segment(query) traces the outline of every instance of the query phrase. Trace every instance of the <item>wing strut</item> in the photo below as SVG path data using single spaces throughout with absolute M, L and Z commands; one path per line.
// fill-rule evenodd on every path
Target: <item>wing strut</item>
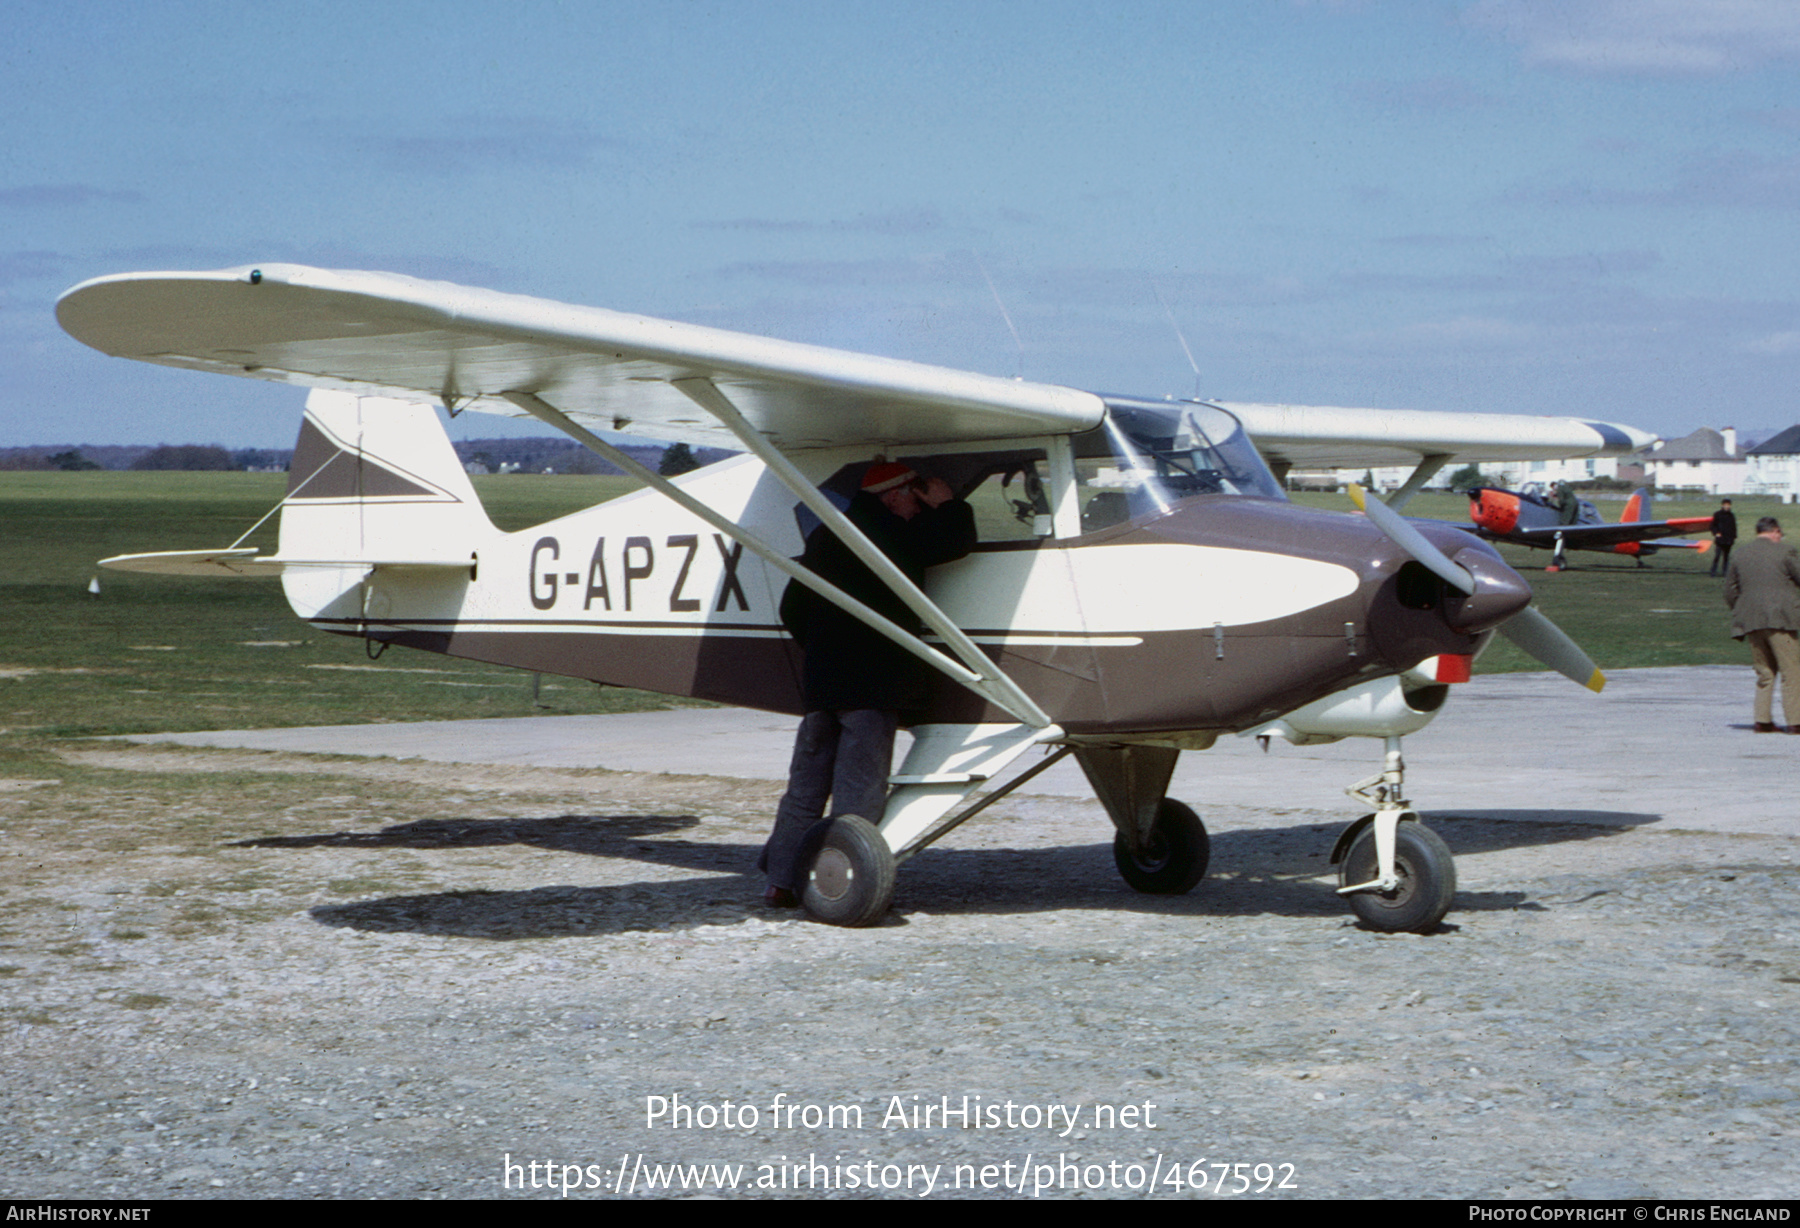
M 1413 495 L 1417 492 L 1453 458 L 1450 454 L 1437 453 L 1422 456 L 1418 465 L 1402 486 L 1392 493 L 1385 501 L 1387 506 L 1397 511 L 1403 508 Z
M 975 669 L 958 662 L 771 547 L 768 543 L 589 431 L 532 392 L 506 392 L 500 396 L 526 412 L 568 434 L 750 550 L 768 564 L 799 582 L 1033 729 L 1046 730 L 1054 723 L 1012 680 L 997 670 L 971 641 L 854 526 L 747 423 L 707 379 L 690 379 L 673 382 L 677 388 L 722 419 L 791 491 L 831 525 L 860 558 L 866 549 L 875 559 L 864 559 L 952 648 L 966 646 L 965 661 L 971 655 L 981 664 Z M 723 403 L 723 414 L 682 385 L 702 383 Z
M 799 499 L 823 521 L 929 628 L 938 634 L 966 668 L 988 684 L 980 692 L 1026 724 L 1040 730 L 1054 723 L 1010 677 L 1006 676 L 940 608 L 775 447 L 744 418 L 724 394 L 706 377 L 689 377 L 671 381 L 672 386 L 719 419 Z M 1010 703 L 994 697 L 991 691 L 1005 696 Z

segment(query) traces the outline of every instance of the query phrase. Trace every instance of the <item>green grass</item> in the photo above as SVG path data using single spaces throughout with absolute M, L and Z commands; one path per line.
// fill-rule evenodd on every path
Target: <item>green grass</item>
M 565 679 L 545 678 L 534 705 L 531 674 L 399 649 L 368 661 L 361 641 L 319 633 L 293 616 L 275 580 L 191 579 L 99 571 L 95 560 L 115 554 L 228 545 L 276 503 L 285 487 L 285 476 L 235 473 L 0 473 L 0 729 L 54 736 L 636 710 L 680 701 Z M 630 479 L 508 475 L 476 480 L 491 517 L 504 529 L 520 529 L 633 489 Z M 276 522 L 272 519 L 245 542 L 273 552 Z M 85 590 L 96 576 L 103 590 L 97 598 Z
M 285 487 L 283 475 L 227 473 L 0 473 L 0 729 L 52 736 L 639 710 L 683 701 L 546 677 L 535 705 L 530 674 L 399 649 L 370 662 L 360 641 L 319 633 L 292 616 L 276 581 L 187 579 L 97 571 L 95 560 L 111 554 L 228 545 L 275 504 Z M 1577 639 L 1604 669 L 1744 661 L 1745 652 L 1727 636 L 1727 614 L 1705 555 L 1665 551 L 1640 571 L 1624 556 L 1573 554 L 1576 570 L 1546 576 L 1547 552 L 1508 548 L 1501 552 L 1531 580 L 1541 608 Z M 633 489 L 630 479 L 508 475 L 475 480 L 491 516 L 503 529 L 521 529 Z M 1462 522 L 1467 502 L 1458 496 L 1421 496 L 1407 513 Z M 1482 673 L 1542 668 L 1502 640 L 1481 659 Z M 1710 515 L 1716 499 L 1659 502 L 1659 516 Z M 1777 509 L 1772 499 L 1736 499 L 1741 526 Z M 1295 501 L 1341 511 L 1349 506 L 1344 497 L 1305 495 Z M 273 519 L 246 543 L 274 550 Z M 98 575 L 101 596 L 85 592 Z M 1617 502 L 1601 506 L 1616 517 Z

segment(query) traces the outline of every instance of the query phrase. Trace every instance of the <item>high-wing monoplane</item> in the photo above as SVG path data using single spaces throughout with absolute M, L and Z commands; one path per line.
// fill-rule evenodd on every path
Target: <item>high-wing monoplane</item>
M 1234 733 L 1312 742 L 1361 735 L 1385 740 L 1384 768 L 1351 790 L 1374 811 L 1349 824 L 1334 848 L 1342 892 L 1364 922 L 1384 930 L 1430 930 L 1450 907 L 1456 874 L 1449 851 L 1405 801 L 1401 738 L 1427 724 L 1496 630 L 1551 667 L 1597 690 L 1602 679 L 1582 651 L 1530 605 L 1530 588 L 1488 545 L 1460 529 L 1412 523 L 1373 499 L 1361 515 L 1296 508 L 1270 465 L 1416 463 L 1406 496 L 1447 462 L 1626 453 L 1647 441 L 1632 429 L 1582 420 L 1137 399 L 975 374 L 392 275 L 269 265 L 212 272 L 127 274 L 84 282 L 61 297 L 58 318 L 72 335 L 107 354 L 310 387 L 273 556 L 236 548 L 108 559 L 111 566 L 174 573 L 279 575 L 297 615 L 325 631 L 574 677 L 785 712 L 799 712 L 798 652 L 776 616 L 784 584 L 796 579 L 936 667 L 936 686 L 882 814 L 825 819 L 802 900 L 817 918 L 869 925 L 889 909 L 896 865 L 1062 757 L 1075 756 L 1116 828 L 1115 862 L 1142 892 L 1185 893 L 1206 873 L 1210 845 L 1201 819 L 1165 794 L 1178 756 Z M 565 432 L 642 480 L 646 489 L 517 533 L 490 524 L 442 429 L 433 405 L 528 415 Z M 838 509 L 878 453 L 945 482 L 976 507 L 981 544 L 916 587 Z M 834 530 L 930 630 L 916 636 L 794 563 L 812 517 Z M 744 454 L 672 480 L 648 471 L 600 434 L 623 433 L 741 447 Z
M 1607 523 L 1593 504 L 1563 487 L 1547 495 L 1488 487 L 1470 487 L 1467 492 L 1470 502 L 1470 516 L 1478 534 L 1489 539 L 1554 551 L 1547 571 L 1557 572 L 1567 568 L 1566 550 L 1598 551 L 1631 556 L 1642 566 L 1643 558 L 1661 549 L 1686 549 L 1704 552 L 1712 547 L 1712 541 L 1658 541 L 1708 531 L 1711 517 L 1691 517 L 1660 521 L 1647 520 L 1654 494 L 1646 487 L 1636 491 L 1628 498 L 1617 523 Z

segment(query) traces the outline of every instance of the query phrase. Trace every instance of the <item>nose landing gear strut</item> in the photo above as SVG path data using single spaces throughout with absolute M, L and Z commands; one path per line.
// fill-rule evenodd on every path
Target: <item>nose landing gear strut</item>
M 1386 738 L 1385 769 L 1345 789 L 1349 796 L 1375 809 L 1349 825 L 1338 840 L 1330 860 L 1339 866 L 1339 894 L 1347 897 L 1353 911 L 1366 926 L 1384 932 L 1430 932 L 1449 911 L 1455 892 L 1454 858 L 1440 837 L 1425 826 L 1404 796 L 1404 763 L 1399 736 Z

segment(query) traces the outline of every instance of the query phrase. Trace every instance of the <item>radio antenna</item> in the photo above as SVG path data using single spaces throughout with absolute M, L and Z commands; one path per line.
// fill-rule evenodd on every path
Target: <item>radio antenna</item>
M 1015 344 L 1016 356 L 1014 378 L 1022 378 L 1023 348 L 1021 339 L 991 277 L 977 251 L 971 253 L 985 281 Z
M 1201 374 L 1188 343 L 1168 304 L 1152 278 L 1151 284 L 1153 293 L 1164 310 L 1165 315 L 1176 335 L 1195 377 L 1194 399 L 1201 399 Z

